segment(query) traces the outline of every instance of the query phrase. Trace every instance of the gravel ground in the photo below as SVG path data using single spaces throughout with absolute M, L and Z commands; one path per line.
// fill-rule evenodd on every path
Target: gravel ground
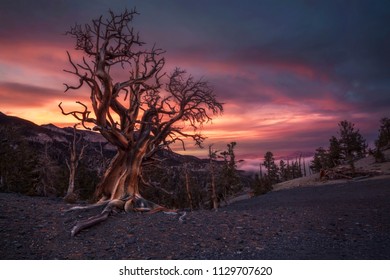
M 72 206 L 59 199 L 21 196 L 16 194 L 0 193 L 0 259 L 305 259 L 390 259 L 390 178 L 382 178 L 347 183 L 290 189 L 272 192 L 262 196 L 235 203 L 216 211 L 196 211 L 187 213 L 184 222 L 180 223 L 177 216 L 162 214 L 117 213 L 101 224 L 83 231 L 74 237 L 70 237 L 70 231 L 76 220 L 96 214 L 98 209 L 85 211 L 63 213 Z

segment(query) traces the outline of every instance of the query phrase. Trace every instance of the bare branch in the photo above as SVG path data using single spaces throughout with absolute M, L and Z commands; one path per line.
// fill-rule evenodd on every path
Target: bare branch
M 91 113 L 88 109 L 86 105 L 78 101 L 76 103 L 81 105 L 84 109 L 84 111 L 76 111 L 76 110 L 68 112 L 65 112 L 63 108 L 62 107 L 62 102 L 59 103 L 58 107 L 60 108 L 63 115 L 71 115 L 81 122 L 81 123 L 85 129 L 92 130 L 84 124 L 87 123 L 85 122 L 96 124 L 96 119 L 92 118 L 89 117 L 90 113 Z

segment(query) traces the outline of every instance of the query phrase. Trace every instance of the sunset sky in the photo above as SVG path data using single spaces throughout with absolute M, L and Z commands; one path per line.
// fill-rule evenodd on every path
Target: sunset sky
M 0 0 L 0 112 L 28 119 L 38 124 L 52 123 L 62 126 L 70 126 L 75 122 L 74 118 L 62 116 L 57 106 L 61 101 L 70 106 L 76 101 L 89 98 L 84 93 L 75 91 L 65 93 L 63 83 L 72 81 L 72 77 L 61 70 L 68 68 L 66 51 L 75 52 L 73 38 L 63 35 L 74 23 L 86 23 L 111 9 L 118 12 L 136 7 L 140 14 L 133 23 L 143 39 L 150 46 L 154 44 L 166 50 L 165 56 L 168 70 L 178 66 L 197 77 L 203 77 L 211 83 L 220 101 L 225 103 L 223 115 L 215 118 L 212 124 L 206 125 L 203 130 L 208 139 L 206 145 L 214 143 L 216 148 L 224 149 L 227 143 L 236 140 L 238 158 L 245 159 L 247 164 L 257 164 L 267 151 L 272 151 L 276 157 L 286 157 L 297 152 L 312 153 L 319 146 L 328 146 L 328 139 L 333 135 L 337 136 L 337 123 L 345 119 L 354 122 L 371 145 L 377 136 L 379 121 L 382 117 L 390 117 L 390 1 L 316 1 L 312 0 L 278 1 L 273 0 L 233 1 L 222 0 L 170 1 L 147 0 L 141 1 L 104 1 Z M 206 156 L 207 150 L 197 151 L 189 150 L 193 155 Z

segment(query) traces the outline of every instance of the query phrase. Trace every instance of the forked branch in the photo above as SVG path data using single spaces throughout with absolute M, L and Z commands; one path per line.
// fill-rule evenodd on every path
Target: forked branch
M 71 115 L 75 118 L 81 122 L 82 126 L 86 129 L 91 130 L 91 128 L 86 126 L 85 123 L 91 123 L 96 124 L 96 119 L 92 118 L 89 116 L 91 112 L 89 111 L 87 106 L 81 102 L 77 101 L 76 103 L 82 106 L 85 109 L 82 111 L 75 110 L 73 111 L 67 112 L 66 113 L 62 107 L 62 102 L 59 103 L 58 107 L 60 108 L 63 115 Z

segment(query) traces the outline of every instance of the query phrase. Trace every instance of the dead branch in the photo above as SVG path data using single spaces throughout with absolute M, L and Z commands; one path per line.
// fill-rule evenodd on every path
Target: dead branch
M 381 175 L 383 174 L 383 172 L 376 170 L 367 170 L 363 168 L 359 168 L 354 170 L 350 167 L 344 166 L 339 166 L 334 168 L 328 169 L 324 169 L 320 171 L 320 180 L 335 180 L 339 179 L 356 180 L 359 178 L 364 178 Z
M 76 110 L 68 112 L 65 112 L 63 108 L 62 107 L 62 102 L 59 103 L 58 107 L 60 108 L 63 115 L 71 115 L 78 120 L 82 122 L 81 123 L 85 129 L 91 130 L 91 128 L 87 127 L 85 124 L 86 122 L 96 124 L 96 120 L 94 118 L 90 118 L 89 116 L 91 112 L 88 109 L 86 105 L 81 102 L 77 101 L 76 102 L 76 103 L 81 105 L 84 109 L 84 111 L 78 111 Z
M 104 221 L 108 218 L 109 214 L 108 212 L 104 212 L 95 216 L 89 218 L 89 219 L 77 222 L 77 224 L 73 227 L 71 231 L 71 235 L 72 237 L 74 236 L 82 230 L 85 229 L 89 228 Z

